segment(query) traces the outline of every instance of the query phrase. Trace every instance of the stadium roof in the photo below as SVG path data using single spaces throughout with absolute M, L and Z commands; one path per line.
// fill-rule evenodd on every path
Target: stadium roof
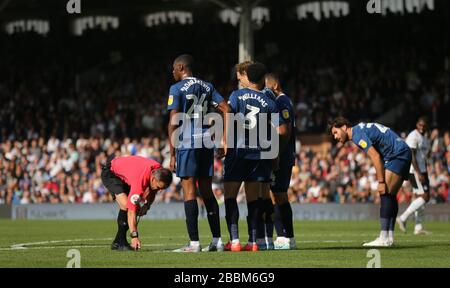
M 207 0 L 129 0 L 125 1 L 121 0 L 80 0 L 82 9 L 84 11 L 89 12 L 101 10 L 113 10 L 134 9 L 138 10 L 142 9 L 157 10 L 167 8 L 173 9 L 180 8 L 207 8 L 216 7 L 218 6 L 211 1 Z M 0 12 L 5 13 L 34 12 L 59 12 L 66 13 L 66 5 L 69 0 L 47 0 L 43 1 L 37 0 L 0 0 Z
M 164 10 L 180 10 L 189 11 L 207 16 L 214 10 L 217 11 L 223 9 L 227 5 L 231 7 L 237 7 L 239 3 L 246 0 L 125 0 L 127 1 L 119 0 L 0 0 L 0 20 L 13 19 L 19 17 L 41 17 L 52 18 L 60 16 L 67 15 L 66 6 L 69 1 L 80 1 L 81 5 L 81 14 L 76 14 L 73 16 L 78 16 L 100 14 L 119 14 L 123 15 L 137 13 L 141 13 L 158 12 Z M 331 0 L 248 0 L 257 3 L 257 6 L 266 6 L 272 11 L 285 11 L 277 14 L 280 15 L 292 14 L 295 7 L 302 3 L 317 2 L 331 2 Z M 336 2 L 347 2 L 352 11 L 362 11 L 366 12 L 366 5 L 368 1 L 358 0 L 339 0 Z M 426 0 L 426 2 L 432 1 L 436 7 L 434 11 L 447 10 L 449 1 L 443 0 Z M 392 6 L 393 1 L 381 1 L 382 5 Z M 402 0 L 406 2 L 422 3 L 419 5 L 423 6 L 424 2 L 417 2 L 413 0 Z
M 82 12 L 88 13 L 92 13 L 110 11 L 112 12 L 117 11 L 128 12 L 144 10 L 149 11 L 157 11 L 163 9 L 187 9 L 191 10 L 216 9 L 220 9 L 220 2 L 232 6 L 236 6 L 240 0 L 152 0 L 129 0 L 125 1 L 121 0 L 80 0 Z M 50 14 L 63 14 L 67 13 L 65 8 L 68 0 L 0 0 L 0 17 L 13 14 L 18 15 L 29 15 L 37 13 Z M 282 5 L 279 1 L 263 0 L 251 0 L 256 2 L 260 5 L 270 5 L 273 3 L 279 6 L 290 6 L 306 2 L 311 2 L 311 0 L 291 0 L 283 1 Z

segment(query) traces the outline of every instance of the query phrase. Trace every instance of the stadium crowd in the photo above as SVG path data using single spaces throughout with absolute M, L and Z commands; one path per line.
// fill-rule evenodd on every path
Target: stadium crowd
M 33 203 L 88 203 L 111 202 L 112 198 L 102 185 L 100 177 L 101 165 L 109 154 L 126 155 L 138 155 L 154 159 L 168 165 L 168 147 L 167 142 L 157 137 L 148 137 L 137 140 L 126 138 L 122 141 L 114 141 L 108 138 L 79 138 L 75 140 L 69 138 L 61 140 L 51 136 L 47 141 L 43 138 L 19 141 L 7 140 L 1 143 L 0 150 L 0 203 L 28 204 Z M 309 203 L 377 203 L 378 199 L 375 171 L 367 156 L 351 144 L 344 147 L 333 148 L 329 153 L 315 153 L 308 149 L 301 149 L 297 159 L 297 164 L 294 168 L 289 191 L 290 202 Z M 437 130 L 433 130 L 432 155 L 428 168 L 430 180 L 432 203 L 442 203 L 450 200 L 449 190 L 450 172 L 450 136 L 448 131 L 441 137 Z M 158 195 L 156 201 L 161 202 L 182 201 L 182 191 L 177 177 L 173 185 Z M 220 182 L 222 170 L 222 160 L 216 160 L 215 166 L 214 191 L 219 201 L 223 201 L 223 188 Z M 400 203 L 409 202 L 412 196 L 410 185 L 406 181 L 398 196 Z M 240 192 L 239 201 L 245 201 L 244 193 Z
M 166 139 L 166 105 L 168 88 L 172 82 L 170 60 L 180 52 L 173 47 L 187 39 L 196 44 L 194 32 L 207 27 L 186 27 L 182 26 L 175 37 L 171 33 L 156 33 L 159 41 L 167 44 L 168 50 L 162 51 L 149 40 L 143 40 L 142 46 L 128 47 L 128 39 L 116 39 L 116 35 L 96 31 L 70 43 L 63 49 L 40 36 L 29 34 L 6 36 L 0 34 L 2 41 L 0 71 L 0 203 L 92 203 L 113 201 L 100 181 L 101 165 L 111 153 L 149 157 L 168 165 L 168 147 Z M 382 55 L 376 46 L 371 50 L 357 49 L 351 50 L 345 45 L 328 49 L 329 43 L 314 43 L 305 47 L 290 47 L 288 53 L 278 53 L 287 49 L 283 44 L 256 51 L 258 58 L 281 76 L 286 94 L 292 98 L 297 110 L 297 129 L 299 133 L 324 133 L 327 120 L 339 114 L 345 115 L 352 121 L 373 121 L 392 109 L 400 111 L 390 127 L 404 134 L 413 128 L 418 116 L 426 115 L 430 118 L 432 148 L 429 167 L 432 203 L 449 202 L 450 164 L 449 105 L 448 76 L 442 68 L 440 54 L 412 47 L 388 50 Z M 328 152 L 318 153 L 303 147 L 297 150 L 297 164 L 294 168 L 289 195 L 290 202 L 309 203 L 358 203 L 377 202 L 375 172 L 367 157 L 352 145 L 334 147 Z M 236 51 L 224 35 L 234 33 L 229 26 L 214 26 L 222 32 L 211 36 L 215 46 L 198 48 L 195 55 L 203 55 L 198 70 L 201 77 L 215 84 L 220 93 L 227 97 L 236 86 L 232 69 Z M 182 192 L 177 177 L 174 184 L 156 198 L 160 202 L 182 201 Z M 215 167 L 214 192 L 219 200 L 224 197 L 220 180 L 222 173 L 222 161 L 216 160 Z M 400 202 L 410 202 L 412 195 L 410 185 L 406 182 L 398 195 Z M 35 43 L 35 55 L 26 52 L 27 43 Z M 107 57 L 99 52 L 103 50 L 110 52 Z M 239 201 L 244 201 L 244 194 L 240 192 Z M 128 37 L 137 37 L 138 32 Z

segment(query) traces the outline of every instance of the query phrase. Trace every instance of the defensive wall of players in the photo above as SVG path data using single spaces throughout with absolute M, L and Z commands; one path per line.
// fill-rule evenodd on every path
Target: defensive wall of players
M 77 205 L 71 204 L 29 204 L 27 205 L 0 205 L 0 218 L 39 220 L 109 220 L 116 219 L 117 209 L 115 204 L 81 204 Z M 377 220 L 379 216 L 379 206 L 372 204 L 293 204 L 292 206 L 294 219 L 299 221 L 312 220 Z M 161 203 L 153 206 L 150 213 L 142 219 L 162 220 L 185 219 L 183 203 Z M 450 221 L 450 204 L 440 204 L 436 205 L 427 205 L 426 221 Z M 247 208 L 246 204 L 239 204 L 240 218 L 244 220 L 247 213 Z M 199 216 L 206 219 L 206 210 L 202 209 Z M 225 215 L 224 205 L 220 205 L 220 215 Z M 400 211 L 405 211 L 407 205 L 400 205 Z

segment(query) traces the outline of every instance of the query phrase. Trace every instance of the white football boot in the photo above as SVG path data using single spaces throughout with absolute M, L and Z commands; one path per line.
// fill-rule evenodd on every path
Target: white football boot
M 364 242 L 363 247 L 391 247 L 393 244 L 393 239 L 391 242 L 388 238 L 384 238 L 378 237 L 378 238 L 371 242 L 365 243 Z
M 187 244 L 187 245 L 178 249 L 173 250 L 173 252 L 191 253 L 201 252 L 201 246 L 199 245 L 195 245 Z

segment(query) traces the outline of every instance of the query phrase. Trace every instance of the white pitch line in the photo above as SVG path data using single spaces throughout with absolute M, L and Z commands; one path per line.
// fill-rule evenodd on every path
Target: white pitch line
M 35 250 L 56 249 L 61 249 L 82 248 L 98 248 L 109 247 L 111 246 L 106 244 L 104 245 L 76 245 L 68 246 L 70 245 L 58 246 L 50 246 L 28 247 L 24 247 L 18 248 L 14 247 L 8 248 L 0 248 L 0 251 L 5 251 L 26 250 Z M 166 244 L 156 243 L 154 244 L 144 244 L 140 246 L 145 247 L 163 247 L 176 246 L 183 245 L 186 243 L 175 243 L 168 245 Z
M 106 238 L 89 238 L 77 239 L 55 240 L 51 240 L 34 242 L 22 243 L 14 244 L 10 246 L 11 249 L 16 250 L 24 249 L 28 248 L 25 246 L 32 246 L 50 244 L 62 243 L 71 242 L 77 242 L 98 241 L 110 241 L 114 239 L 110 237 Z M 144 239 L 184 239 L 187 237 L 185 236 L 177 236 L 173 237 L 165 236 L 145 236 L 139 238 Z
M 75 245 L 53 246 L 27 247 L 21 246 L 17 246 L 20 244 L 16 244 L 8 248 L 0 248 L 0 251 L 6 251 L 29 250 L 34 250 L 57 249 L 84 248 L 98 248 L 109 247 L 109 244 L 101 245 Z M 299 241 L 298 245 L 299 244 L 323 243 L 327 244 L 334 243 L 356 243 L 361 244 L 365 241 L 349 240 L 323 240 L 319 241 L 307 240 L 305 241 Z M 83 239 L 71 239 L 67 240 L 44 241 L 31 243 L 22 243 L 31 246 L 33 244 L 37 245 L 69 242 L 82 241 Z M 154 244 L 143 244 L 142 247 L 167 247 L 183 245 L 186 243 L 172 243 L 168 244 L 156 243 Z M 429 242 L 438 243 L 449 243 L 450 240 L 446 241 L 431 239 L 430 238 Z M 413 240 L 403 240 L 399 243 L 405 243 L 418 242 Z M 104 239 L 109 240 L 112 238 L 101 238 L 99 239 L 84 239 L 86 241 L 90 241 Z M 170 252 L 173 250 L 166 250 L 164 251 L 152 251 L 155 253 Z
M 80 242 L 89 241 L 108 240 L 112 240 L 112 238 L 98 238 L 96 239 L 92 238 L 89 238 L 85 239 L 77 239 L 57 240 L 53 240 L 34 242 L 24 243 L 14 244 L 10 246 L 13 249 L 20 249 L 27 248 L 24 246 L 31 246 L 48 244 L 52 244 L 70 242 Z

